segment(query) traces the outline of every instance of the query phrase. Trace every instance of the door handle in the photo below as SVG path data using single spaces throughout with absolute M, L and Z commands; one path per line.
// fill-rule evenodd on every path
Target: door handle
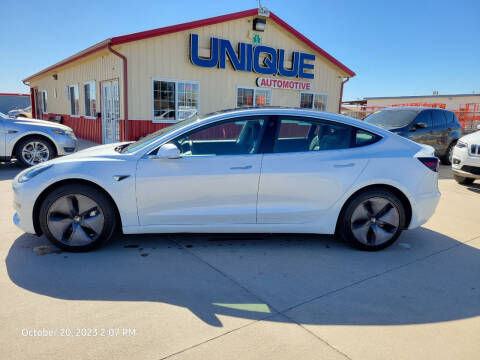
M 356 164 L 354 163 L 347 163 L 343 164 L 335 164 L 334 167 L 337 168 L 341 168 L 352 167 Z
M 250 165 L 246 165 L 248 166 L 242 166 L 232 167 L 229 169 L 234 170 L 245 170 L 250 169 L 253 167 Z

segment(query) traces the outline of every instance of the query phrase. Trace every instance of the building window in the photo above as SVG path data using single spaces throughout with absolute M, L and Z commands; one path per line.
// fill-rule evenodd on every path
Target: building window
M 252 88 L 237 88 L 237 107 L 262 106 L 267 106 L 271 105 L 272 99 L 272 94 L 271 90 L 258 89 Z
M 41 93 L 41 99 L 42 105 L 41 103 L 42 109 L 42 113 L 48 113 L 47 108 L 47 91 L 45 90 L 44 89 Z
M 78 85 L 74 84 L 76 85 L 71 85 L 67 86 L 67 94 L 70 105 L 70 115 L 74 116 L 78 116 L 79 114 L 79 96 Z
M 157 80 L 153 79 L 153 121 L 170 123 L 187 119 L 198 114 L 199 110 L 199 91 L 200 93 L 199 82 L 168 80 Z
M 96 90 L 95 81 L 91 81 L 84 84 L 84 88 L 85 110 L 85 116 L 90 117 L 95 117 L 96 115 Z
M 324 111 L 326 111 L 327 107 L 327 96 L 326 94 L 316 93 L 301 93 L 300 102 L 300 107 L 303 108 L 314 109 Z

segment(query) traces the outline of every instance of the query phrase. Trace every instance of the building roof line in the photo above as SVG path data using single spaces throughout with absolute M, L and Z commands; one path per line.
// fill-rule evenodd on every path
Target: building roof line
M 450 94 L 442 95 L 444 94 L 434 95 L 424 95 L 404 96 L 400 96 L 394 97 L 396 96 L 388 97 L 367 97 L 363 98 L 366 100 L 385 99 L 398 99 L 419 98 L 436 98 L 457 97 L 475 97 L 473 96 L 479 97 L 480 93 L 478 94 Z
M 14 96 L 23 97 L 27 97 L 31 96 L 29 94 L 17 93 L 0 93 L 0 96 Z
M 248 10 L 199 20 L 160 28 L 109 38 L 71 56 L 44 69 L 30 76 L 23 80 L 24 84 L 34 78 L 84 57 L 106 48 L 110 45 L 117 45 L 173 33 L 201 27 L 258 15 L 258 8 Z M 355 76 L 354 72 L 303 35 L 270 11 L 269 18 L 289 32 L 298 39 L 317 52 L 340 69 L 351 77 Z

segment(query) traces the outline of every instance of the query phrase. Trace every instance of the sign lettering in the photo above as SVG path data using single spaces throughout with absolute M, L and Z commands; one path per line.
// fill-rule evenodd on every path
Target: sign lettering
M 291 59 L 291 68 L 285 68 L 286 58 L 285 49 L 275 49 L 271 47 L 263 45 L 259 45 L 255 46 L 247 43 L 239 42 L 236 51 L 230 41 L 213 37 L 210 40 L 210 57 L 206 58 L 199 55 L 199 38 L 198 34 L 190 34 L 190 60 L 194 65 L 207 68 L 212 68 L 217 67 L 221 69 L 226 68 L 226 59 L 228 58 L 234 70 L 238 71 L 253 72 L 263 75 L 278 75 L 286 77 L 295 77 L 309 79 L 314 79 L 314 64 L 310 63 L 316 60 L 315 55 L 311 54 L 293 51 Z

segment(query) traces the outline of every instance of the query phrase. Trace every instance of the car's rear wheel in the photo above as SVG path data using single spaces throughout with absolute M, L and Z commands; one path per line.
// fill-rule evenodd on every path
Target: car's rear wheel
M 473 183 L 475 179 L 473 178 L 463 177 L 458 175 L 454 175 L 454 178 L 457 183 L 463 185 L 469 185 Z
M 46 196 L 39 211 L 39 222 L 42 231 L 53 244 L 64 250 L 78 252 L 88 251 L 103 244 L 113 236 L 117 227 L 115 208 L 111 200 L 102 192 L 92 186 L 80 184 L 64 185 L 56 189 Z
M 343 240 L 353 247 L 361 250 L 374 251 L 383 249 L 394 243 L 401 233 L 405 223 L 405 210 L 401 201 L 390 191 L 383 189 L 373 189 L 359 193 L 347 203 L 340 216 L 339 222 L 338 233 Z
M 53 145 L 48 141 L 40 137 L 29 137 L 24 139 L 20 140 L 16 147 L 15 157 L 20 164 L 27 167 L 35 165 L 49 160 L 55 157 L 55 150 Z

